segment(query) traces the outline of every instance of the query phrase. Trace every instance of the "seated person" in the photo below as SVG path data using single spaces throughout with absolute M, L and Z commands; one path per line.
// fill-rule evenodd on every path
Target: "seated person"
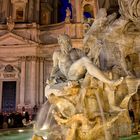
M 92 76 L 105 83 L 114 85 L 115 86 L 119 85 L 122 82 L 123 78 L 123 77 L 117 80 L 112 80 L 108 79 L 98 67 L 94 65 L 90 59 L 85 55 L 84 54 L 81 50 L 76 48 L 72 48 L 72 45 L 70 37 L 68 35 L 64 34 L 65 35 L 60 35 L 58 38 L 58 42 L 60 46 L 60 50 L 59 51 L 55 51 L 53 55 L 53 66 L 50 78 L 52 79 L 50 80 L 56 80 L 61 79 L 62 81 L 69 80 L 74 80 L 76 81 L 84 77 L 87 71 L 91 76 Z

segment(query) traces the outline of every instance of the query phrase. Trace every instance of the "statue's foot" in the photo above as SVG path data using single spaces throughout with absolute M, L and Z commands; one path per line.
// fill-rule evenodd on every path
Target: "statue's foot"
M 121 84 L 124 78 L 122 76 L 121 78 L 113 83 L 113 86 L 117 86 Z
M 127 109 L 123 109 L 119 107 L 115 106 L 111 106 L 110 108 L 110 112 L 121 112 L 126 110 Z

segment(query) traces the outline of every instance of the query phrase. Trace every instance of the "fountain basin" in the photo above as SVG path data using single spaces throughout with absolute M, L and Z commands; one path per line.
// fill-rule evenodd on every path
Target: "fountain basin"
M 32 129 L 28 129 L 20 128 L 21 129 L 17 128 L 19 129 L 12 129 L 4 130 L 0 130 L 0 139 L 3 140 L 32 140 L 33 130 Z
M 140 140 L 140 136 L 138 135 L 133 135 L 129 137 L 123 137 L 119 139 L 121 140 Z
M 42 138 L 36 135 L 33 135 L 33 130 L 31 129 L 26 129 L 20 128 L 22 129 L 16 129 L 12 130 L 14 129 L 5 130 L 1 130 L 0 133 L 0 139 L 3 140 L 43 140 Z M 129 137 L 122 137 L 118 139 L 120 140 L 140 140 L 140 136 L 138 135 L 133 135 Z

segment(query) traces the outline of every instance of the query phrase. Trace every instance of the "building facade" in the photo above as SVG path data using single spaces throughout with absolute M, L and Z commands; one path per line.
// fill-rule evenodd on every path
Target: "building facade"
M 72 0 L 68 1 L 64 0 L 0 0 L 0 111 L 12 111 L 21 110 L 23 106 L 29 110 L 31 110 L 34 105 L 40 105 L 45 101 L 44 93 L 44 89 L 46 84 L 46 80 L 49 76 L 51 70 L 52 64 L 52 55 L 54 50 L 58 49 L 57 39 L 57 35 L 65 33 L 71 36 L 74 47 L 82 48 L 82 41 L 84 32 L 84 21 L 90 18 L 94 20 L 96 17 L 97 12 L 100 7 L 105 7 L 109 10 L 112 4 L 116 9 L 115 0 L 113 4 L 109 1 L 85 0 Z

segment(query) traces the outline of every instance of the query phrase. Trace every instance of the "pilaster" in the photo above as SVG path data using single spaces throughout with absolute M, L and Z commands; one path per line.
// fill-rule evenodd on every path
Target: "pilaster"
M 36 58 L 36 101 L 35 101 L 38 106 L 39 102 L 39 97 L 40 99 L 39 95 L 40 97 L 40 85 L 39 87 L 40 83 L 40 59 L 38 58 Z
M 75 4 L 76 14 L 76 22 L 81 22 L 81 0 L 75 0 Z
M 40 90 L 40 99 L 39 97 L 40 101 L 39 99 L 40 104 L 42 104 L 44 100 L 44 58 L 40 58 L 40 84 L 39 82 Z
M 33 22 L 33 17 L 34 9 L 33 4 L 33 0 L 29 0 L 29 4 L 28 15 L 28 21 Z
M 30 83 L 29 81 L 30 85 L 30 92 L 29 90 L 30 94 L 30 98 L 31 96 L 30 100 L 31 106 L 33 106 L 37 103 L 35 102 L 36 100 L 36 96 L 35 98 L 36 94 L 36 60 L 37 58 L 33 56 L 31 56 L 30 59 L 30 67 L 31 65 L 30 70 Z
M 34 15 L 35 22 L 38 23 L 39 23 L 39 18 L 40 14 L 39 16 L 40 8 L 40 0 L 36 0 L 35 3 L 35 8 L 36 6 L 35 11 L 36 11 Z
M 93 9 L 94 14 L 94 18 L 96 18 L 97 13 L 99 9 L 99 6 L 97 0 L 94 0 Z
M 20 83 L 20 105 L 24 106 L 25 93 L 25 89 L 26 75 L 26 57 L 21 57 L 21 70 Z

